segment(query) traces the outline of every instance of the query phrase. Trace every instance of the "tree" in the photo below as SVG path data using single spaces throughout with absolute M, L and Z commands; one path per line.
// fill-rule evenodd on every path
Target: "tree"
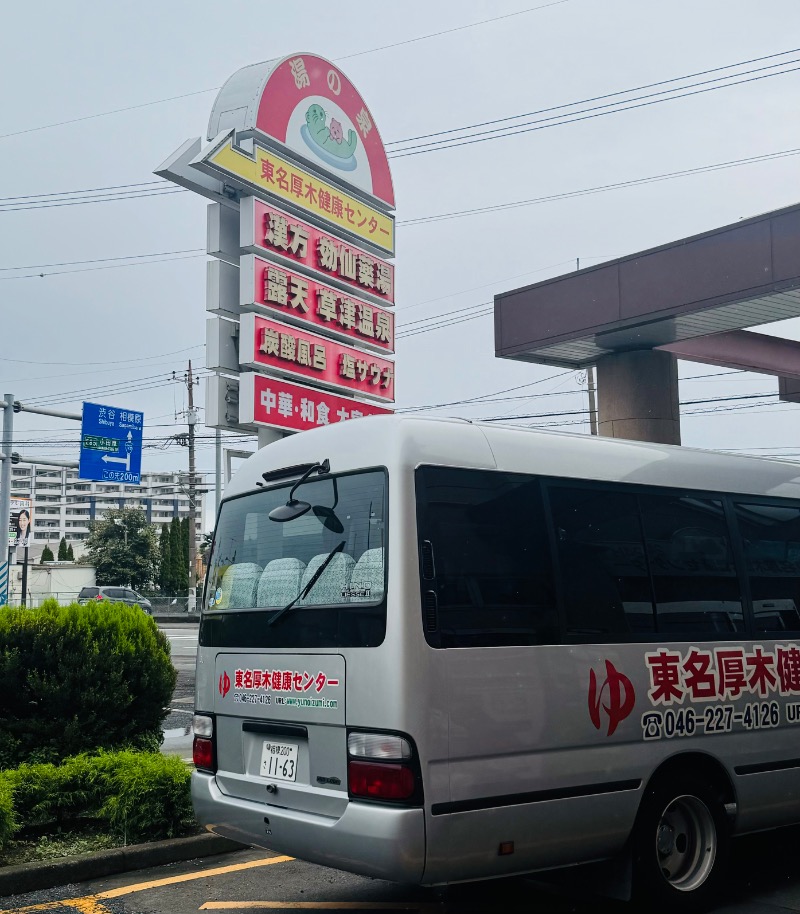
M 58 561 L 67 561 L 67 544 L 66 537 L 62 536 L 59 544 L 58 553 Z
M 145 512 L 138 509 L 125 508 L 109 510 L 102 519 L 90 522 L 90 533 L 86 542 L 88 556 L 96 568 L 98 585 L 130 585 L 138 589 L 146 587 L 154 578 L 158 562 L 158 542 L 155 530 L 147 521 Z
M 50 562 L 54 562 L 54 555 L 48 544 L 46 544 L 43 550 L 40 560 L 41 563 Z
M 74 553 L 72 544 L 70 542 L 67 549 L 67 561 L 71 562 L 75 561 Z
M 171 566 L 173 570 L 173 585 L 175 590 L 186 590 L 188 586 L 188 565 L 184 560 L 183 528 L 179 518 L 173 517 L 170 527 L 170 538 Z
M 171 558 L 170 525 L 163 524 L 161 528 L 159 547 L 159 570 L 158 581 L 160 589 L 165 593 L 172 593 L 175 589 L 173 581 L 173 574 Z

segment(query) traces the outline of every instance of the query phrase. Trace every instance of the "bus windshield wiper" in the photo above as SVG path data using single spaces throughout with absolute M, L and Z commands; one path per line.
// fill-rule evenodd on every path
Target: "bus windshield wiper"
M 305 599 L 322 575 L 336 554 L 342 551 L 345 545 L 346 541 L 342 540 L 328 555 L 318 568 L 305 586 L 296 597 L 269 619 L 268 626 L 272 625 L 287 612 L 293 608 L 300 599 Z

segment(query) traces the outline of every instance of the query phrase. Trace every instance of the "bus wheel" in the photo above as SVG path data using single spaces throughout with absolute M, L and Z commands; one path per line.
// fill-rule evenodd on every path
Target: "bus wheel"
M 724 877 L 729 848 L 729 828 L 722 798 L 711 784 L 688 777 L 675 777 L 649 787 L 642 802 L 634 831 L 634 888 L 637 895 L 664 910 L 690 912 L 702 910 L 714 901 Z

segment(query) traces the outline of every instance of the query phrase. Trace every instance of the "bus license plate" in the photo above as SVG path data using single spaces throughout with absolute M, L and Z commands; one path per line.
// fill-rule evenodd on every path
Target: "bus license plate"
M 296 777 L 298 746 L 293 744 L 280 743 L 272 741 L 264 741 L 262 751 L 260 772 L 261 776 L 284 781 L 295 781 Z

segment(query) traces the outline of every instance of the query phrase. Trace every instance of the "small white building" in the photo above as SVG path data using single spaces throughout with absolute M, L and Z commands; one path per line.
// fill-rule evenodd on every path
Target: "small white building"
M 82 587 L 93 586 L 97 583 L 94 566 L 55 562 L 44 565 L 28 565 L 27 574 L 27 606 L 39 606 L 47 597 L 54 597 L 61 603 L 68 603 L 76 599 Z M 9 604 L 19 605 L 22 592 L 22 565 L 11 565 Z

